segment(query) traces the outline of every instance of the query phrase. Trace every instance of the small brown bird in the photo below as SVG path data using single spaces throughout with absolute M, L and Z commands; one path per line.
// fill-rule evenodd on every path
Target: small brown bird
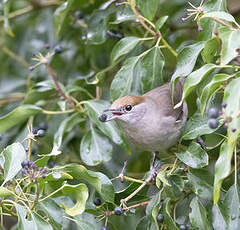
M 186 102 L 183 103 L 181 107 L 174 109 L 174 106 L 181 100 L 183 88 L 184 80 L 182 77 L 176 85 L 173 96 L 173 104 L 171 96 L 170 83 L 167 83 L 159 87 L 152 90 L 141 96 L 128 96 L 122 97 L 114 101 L 110 109 L 106 109 L 99 118 L 103 122 L 107 122 L 111 120 L 115 120 L 129 141 L 141 150 L 157 152 L 166 150 L 170 147 L 176 144 L 180 137 L 182 129 L 187 119 L 188 110 Z

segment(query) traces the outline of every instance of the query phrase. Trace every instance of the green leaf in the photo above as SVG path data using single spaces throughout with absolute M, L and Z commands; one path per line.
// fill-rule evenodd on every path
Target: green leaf
M 208 155 L 201 147 L 198 143 L 194 142 L 193 141 L 185 152 L 183 152 L 177 153 L 177 155 L 178 159 L 185 163 L 187 165 L 193 168 L 201 168 L 207 165 L 208 165 Z
M 189 75 L 192 71 L 194 67 L 199 54 L 200 54 L 201 50 L 204 48 L 205 42 L 198 42 L 194 44 L 184 47 L 179 53 L 177 57 L 177 66 L 175 71 L 171 78 L 172 90 L 173 90 L 176 84 L 177 80 L 181 77 Z
M 232 121 L 228 124 L 228 135 L 229 145 L 235 145 L 240 133 L 240 128 L 239 130 L 240 124 L 240 118 L 235 114 L 238 114 L 240 110 L 240 89 L 239 91 L 240 83 L 240 73 L 237 73 L 236 76 L 237 78 L 232 80 L 227 86 L 225 89 L 224 93 L 224 97 L 223 99 L 227 106 L 225 110 L 225 114 L 228 118 L 228 116 L 233 117 Z M 234 128 L 238 129 L 234 132 L 232 132 L 233 127 Z
M 208 171 L 205 169 L 190 169 L 190 171 L 187 176 L 188 176 L 188 179 L 192 186 L 194 193 L 201 198 L 206 199 L 211 201 L 213 196 L 213 184 L 214 178 L 212 174 Z
M 4 21 L 4 28 L 8 35 L 12 37 L 14 37 L 15 36 L 11 28 L 9 21 L 9 11 L 11 4 L 10 5 L 11 1 L 9 0 L 4 0 L 2 4 L 3 4 Z
M 132 36 L 130 36 L 122 39 L 117 43 L 116 44 L 113 49 L 111 53 L 111 61 L 114 62 L 118 59 L 124 55 L 128 53 L 137 46 L 137 45 L 141 40 L 140 38 Z
M 220 60 L 221 65 L 225 65 L 227 64 L 239 55 L 238 52 L 239 47 L 240 49 L 240 30 L 232 30 L 227 27 L 222 27 L 218 29 L 219 33 L 219 36 L 222 42 L 222 47 L 221 51 Z
M 219 53 L 220 49 L 220 44 L 219 39 L 218 39 L 215 37 L 207 41 L 202 52 L 201 53 L 203 60 L 206 63 L 214 63 L 212 62 L 216 61 L 218 53 Z
M 200 98 L 200 108 L 201 114 L 203 114 L 207 106 L 209 100 L 212 95 L 218 90 L 219 90 L 222 85 L 228 80 L 233 77 L 233 75 L 223 74 L 216 74 L 208 84 L 203 88 Z
M 53 148 L 52 149 L 51 153 L 47 154 L 45 154 L 41 155 L 46 157 L 51 156 L 55 156 L 61 154 L 61 150 L 60 150 L 65 133 L 68 132 L 72 131 L 73 126 L 74 127 L 81 122 L 85 120 L 77 113 L 74 113 L 69 117 L 62 121 L 62 122 L 54 136 Z
M 81 141 L 80 150 L 80 154 L 82 161 L 86 164 L 90 166 L 94 166 L 99 164 L 103 162 L 106 162 L 110 160 L 112 156 L 113 147 L 108 138 L 106 137 L 102 134 L 96 129 L 95 128 L 91 128 L 83 137 Z
M 182 137 L 182 139 L 187 140 L 191 140 L 196 138 L 205 134 L 209 134 L 215 132 L 216 129 L 218 129 L 219 128 L 214 129 L 209 128 L 208 123 L 208 118 L 209 120 L 208 114 L 204 113 L 203 115 L 198 111 L 196 111 L 190 119 L 189 119 L 184 127 Z
M 110 95 L 112 100 L 115 100 L 120 97 L 128 95 L 131 93 L 135 95 L 139 95 L 143 94 L 152 89 L 155 88 L 163 83 L 163 77 L 162 72 L 165 61 L 161 51 L 159 47 L 155 46 L 144 53 L 136 57 L 132 57 L 127 59 L 124 63 L 122 67 L 115 76 L 114 80 L 112 82 L 110 90 Z
M 231 163 L 233 152 L 237 143 L 238 137 L 240 133 L 240 118 L 236 116 L 232 119 L 232 121 L 228 124 L 228 128 L 227 133 L 228 137 L 226 141 L 221 145 L 220 154 L 218 160 L 216 161 L 215 168 L 214 194 L 214 203 L 215 205 L 218 201 L 220 196 L 220 193 L 221 185 L 224 179 L 230 175 L 231 171 Z M 240 85 L 240 78 L 236 78 L 238 79 L 233 79 L 227 86 L 225 89 L 224 94 L 224 100 L 227 104 L 227 108 L 225 110 L 225 116 L 231 116 L 234 114 L 238 114 L 240 109 L 240 93 L 239 89 Z M 237 128 L 235 132 L 231 132 L 233 128 Z
M 53 230 L 52 226 L 46 221 L 38 214 L 34 212 L 32 212 L 29 208 L 28 210 L 24 207 L 21 205 L 15 203 L 15 206 L 18 217 L 18 228 L 16 229 L 23 230 Z M 28 220 L 28 218 L 30 214 L 30 218 Z
M 66 0 L 62 5 L 57 8 L 54 14 L 54 16 L 53 20 L 54 26 L 56 33 L 57 36 L 59 36 L 61 32 L 64 25 L 64 23 L 69 12 L 74 1 L 75 0 Z
M 18 107 L 6 115 L 2 117 L 0 117 L 0 133 L 4 133 L 5 132 L 9 129 L 15 126 L 20 124 L 25 121 L 31 116 L 33 116 L 40 112 L 42 110 L 39 107 L 31 105 L 23 105 Z
M 67 220 L 63 218 L 63 216 L 65 213 L 61 206 L 57 204 L 54 200 L 54 199 L 49 198 L 43 201 L 38 203 L 36 207 L 37 210 L 43 212 L 49 219 L 49 223 L 55 228 L 59 230 L 61 230 L 64 223 L 63 222 Z
M 107 37 L 106 35 L 107 33 L 107 24 L 109 20 L 109 16 L 117 9 L 115 8 L 111 7 L 103 10 L 95 10 L 91 15 L 86 21 L 87 27 L 84 32 L 85 32 L 84 36 L 88 44 L 95 44 L 95 45 L 104 43 Z
M 182 104 L 184 100 L 197 86 L 202 80 L 216 68 L 216 65 L 212 64 L 206 64 L 199 69 L 191 73 L 186 79 L 184 86 L 184 88 L 181 102 L 180 102 L 175 106 L 178 107 Z
M 65 168 L 69 174 L 73 176 L 74 179 L 84 180 L 88 183 L 92 185 L 106 202 L 114 203 L 114 198 L 115 194 L 114 193 L 114 189 L 112 184 L 110 180 L 103 174 L 99 172 L 94 172 L 86 169 L 84 166 L 76 164 L 71 164 L 66 166 L 65 167 Z
M 163 214 L 164 216 L 164 224 L 166 225 L 167 229 L 175 230 L 179 230 L 178 229 L 175 222 L 174 221 L 171 216 L 171 211 L 170 207 L 171 209 L 170 199 L 168 198 L 166 198 L 164 202 Z
M 119 6 L 118 5 L 118 9 L 116 13 L 116 19 L 112 22 L 110 23 L 113 24 L 119 24 L 123 22 L 130 21 L 135 21 L 136 19 L 136 17 L 131 8 L 130 5 L 126 4 L 124 4 Z
M 231 161 L 234 149 L 235 148 L 231 145 L 228 145 L 227 141 L 225 141 L 221 146 L 219 156 L 217 162 L 216 160 L 215 169 L 214 190 L 213 196 L 214 200 L 214 204 L 216 204 L 218 201 L 220 197 L 220 191 L 223 180 L 227 177 L 228 177 L 231 171 Z
M 148 217 L 149 221 L 149 225 L 148 229 L 153 230 L 159 230 L 157 218 L 157 216 L 159 213 L 160 208 L 161 208 L 160 204 L 161 198 L 161 191 L 152 197 L 149 203 L 146 208 L 146 216 Z
M 215 18 L 223 20 L 234 23 L 236 23 L 236 22 L 233 16 L 230 14 L 226 12 L 222 11 L 211 11 L 213 12 L 209 12 L 202 15 L 200 19 L 201 21 L 201 18 Z
M 99 120 L 98 116 L 106 109 L 110 107 L 110 105 L 107 101 L 101 100 L 88 100 L 90 101 L 86 101 L 85 106 L 87 110 L 89 116 L 92 122 L 94 122 L 99 129 L 115 143 L 122 146 L 126 149 L 127 147 L 124 141 L 124 138 L 122 134 L 114 121 L 112 122 L 103 123 L 100 121 Z
M 154 17 L 158 9 L 159 1 L 157 0 L 136 0 L 137 6 L 140 10 L 144 16 L 150 20 L 152 20 Z
M 4 160 L 4 181 L 2 185 L 6 183 L 7 181 L 11 180 L 15 177 L 22 167 L 20 163 L 26 159 L 26 152 L 22 144 L 18 143 L 13 143 L 13 144 L 9 146 L 5 149 L 3 151 L 1 154 Z
M 0 196 L 1 198 L 11 196 L 15 196 L 14 192 L 11 191 L 4 187 L 0 186 Z
M 73 185 L 65 184 L 61 191 L 64 196 L 69 196 L 69 195 L 73 196 L 76 201 L 76 203 L 73 207 L 69 208 L 65 207 L 65 205 L 63 205 L 64 208 L 66 213 L 71 216 L 74 216 L 79 215 L 83 213 L 85 209 L 86 202 L 88 198 L 88 189 L 86 185 L 85 184 L 81 184 Z
M 157 21 L 155 25 L 156 29 L 160 30 L 163 25 L 164 25 L 167 20 L 169 16 L 164 16 L 160 17 Z
M 207 212 L 203 205 L 201 203 L 196 196 L 195 198 L 193 198 L 190 204 L 190 208 L 192 209 L 191 213 L 189 215 L 191 224 L 194 229 L 205 230 L 211 230 L 211 226 L 207 217 Z
M 227 229 L 228 230 L 238 230 L 239 228 L 239 216 L 240 212 L 239 207 L 240 203 L 239 198 L 239 191 L 238 186 L 235 184 L 230 187 L 230 188 L 226 194 L 223 202 L 213 206 L 212 212 L 213 214 L 213 225 L 215 229 L 223 230 Z
M 156 186 L 160 189 L 161 182 L 166 185 L 169 186 L 171 186 L 168 181 L 166 177 L 167 175 L 166 176 L 166 172 L 165 170 L 161 170 L 157 175 L 156 180 Z

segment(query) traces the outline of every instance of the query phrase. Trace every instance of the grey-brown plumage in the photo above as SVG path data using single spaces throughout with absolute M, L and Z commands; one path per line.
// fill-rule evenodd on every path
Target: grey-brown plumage
M 111 114 L 105 121 L 115 120 L 129 141 L 142 150 L 155 151 L 163 151 L 176 144 L 181 134 L 181 130 L 185 123 L 187 118 L 187 104 L 184 102 L 181 107 L 174 109 L 174 105 L 181 101 L 184 81 L 182 78 L 177 84 L 173 96 L 173 104 L 172 101 L 170 87 L 170 83 L 167 83 L 159 87 L 152 90 L 141 96 L 125 96 L 114 101 L 110 109 L 107 110 L 111 112 Z

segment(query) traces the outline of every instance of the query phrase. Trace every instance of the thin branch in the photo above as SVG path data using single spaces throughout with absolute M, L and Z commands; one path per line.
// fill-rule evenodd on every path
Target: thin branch
M 74 103 L 75 104 L 73 100 L 66 94 L 65 93 L 61 88 L 59 83 L 57 79 L 57 76 L 55 72 L 50 66 L 47 61 L 46 63 L 44 63 L 49 74 L 52 78 L 52 80 L 53 80 L 56 87 L 56 89 L 59 93 L 61 97 L 62 96 L 72 107 L 74 107 Z
M 56 114 L 63 114 L 75 112 L 75 109 L 70 109 L 70 110 L 56 111 L 54 111 L 42 110 L 42 113 L 47 114 L 55 115 Z

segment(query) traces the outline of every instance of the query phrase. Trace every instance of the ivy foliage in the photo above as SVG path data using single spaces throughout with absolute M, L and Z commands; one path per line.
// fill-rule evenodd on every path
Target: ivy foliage
M 240 34 L 239 15 L 229 12 L 226 0 L 190 1 L 129 0 L 123 1 L 83 0 L 79 1 L 69 0 L 5 0 L 0 5 L 0 151 L 0 229 L 77 229 L 82 230 L 111 229 L 161 230 L 198 229 L 235 230 L 240 229 L 239 214 L 239 164 L 240 102 Z M 98 117 L 115 99 L 129 94 L 140 95 L 170 80 L 172 91 L 180 77 L 186 77 L 182 99 L 175 107 L 181 106 L 185 100 L 188 105 L 189 115 L 177 148 L 171 149 L 166 153 L 160 153 L 161 167 L 156 178 L 156 183 L 147 179 L 149 175 L 150 154 L 135 151 L 114 122 L 102 123 Z M 125 203 L 121 201 L 135 192 L 141 185 L 143 189 Z M 219 113 L 217 118 L 208 112 L 213 106 Z M 237 1 L 234 8 L 240 7 Z

